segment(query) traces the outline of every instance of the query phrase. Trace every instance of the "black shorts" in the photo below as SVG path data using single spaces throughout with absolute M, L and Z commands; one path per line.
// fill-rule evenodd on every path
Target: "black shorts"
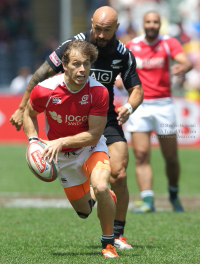
M 113 111 L 112 113 L 108 113 L 108 121 L 106 125 L 106 127 L 103 134 L 106 138 L 107 139 L 106 144 L 109 145 L 115 142 L 121 142 L 119 141 L 127 142 L 121 125 L 118 125 L 118 122 L 116 118 L 117 118 L 117 114 Z

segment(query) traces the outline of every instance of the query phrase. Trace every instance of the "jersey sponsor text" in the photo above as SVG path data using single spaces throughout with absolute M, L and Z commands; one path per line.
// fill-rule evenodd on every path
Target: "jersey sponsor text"
M 92 72 L 90 76 L 94 79 L 95 79 L 100 82 L 103 83 L 110 83 L 112 79 L 112 71 L 109 71 L 97 69 L 91 69 L 91 73 Z
M 148 69 L 163 68 L 164 68 L 165 61 L 164 58 L 158 58 L 160 57 L 155 58 L 145 59 L 145 58 L 143 59 L 136 57 L 137 68 L 140 69 L 144 68 Z
M 58 56 L 57 55 L 55 51 L 49 56 L 49 57 L 55 66 L 57 67 L 62 64 L 62 62 Z
M 65 123 L 67 123 L 69 125 L 80 125 L 84 122 L 88 120 L 88 116 L 78 116 L 70 115 L 66 115 L 65 119 Z

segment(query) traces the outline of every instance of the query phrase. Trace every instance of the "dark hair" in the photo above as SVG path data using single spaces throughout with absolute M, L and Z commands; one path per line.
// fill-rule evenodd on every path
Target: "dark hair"
M 96 60 L 98 56 L 98 49 L 92 44 L 88 42 L 79 40 L 72 40 L 66 45 L 62 58 L 62 62 L 68 64 L 70 59 L 69 60 L 69 56 L 72 50 L 74 49 L 80 51 L 80 53 L 87 56 L 88 54 L 90 57 L 90 62 L 91 64 L 96 61 Z

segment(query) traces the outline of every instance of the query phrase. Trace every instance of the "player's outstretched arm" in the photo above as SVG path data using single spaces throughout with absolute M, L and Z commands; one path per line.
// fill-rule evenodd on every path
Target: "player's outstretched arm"
M 38 137 L 38 127 L 37 116 L 39 113 L 34 110 L 30 103 L 30 101 L 28 101 L 28 102 L 23 115 L 24 124 L 24 128 L 27 136 L 29 138 L 34 137 Z
M 173 75 L 178 76 L 182 76 L 193 68 L 193 66 L 191 62 L 188 58 L 185 53 L 181 53 L 177 54 L 174 58 L 174 60 L 179 64 L 176 64 L 171 67 L 171 71 Z
M 34 87 L 40 82 L 50 77 L 55 75 L 56 73 L 51 67 L 47 61 L 43 63 L 43 64 L 34 74 L 31 79 L 23 96 L 22 100 L 18 108 L 13 114 L 10 119 L 10 121 L 16 128 L 18 132 L 20 130 L 22 125 L 23 125 L 23 114 L 26 107 L 28 101 L 30 97 L 30 94 Z
M 44 150 L 44 154 L 45 158 L 49 158 L 50 163 L 54 157 L 57 163 L 58 159 L 58 154 L 62 149 L 63 148 L 79 148 L 83 147 L 97 144 L 100 138 L 103 133 L 107 121 L 107 117 L 90 115 L 88 120 L 89 124 L 89 130 L 85 132 L 80 133 L 73 136 L 70 136 L 50 141 L 40 139 L 40 141 L 48 145 L 48 147 Z
M 131 113 L 132 114 L 142 102 L 143 101 L 144 93 L 142 86 L 143 85 L 136 85 L 135 87 L 128 89 L 129 97 L 128 101 L 125 105 L 120 107 L 117 109 L 118 117 L 117 116 L 118 124 L 120 125 L 124 124 L 128 119 Z

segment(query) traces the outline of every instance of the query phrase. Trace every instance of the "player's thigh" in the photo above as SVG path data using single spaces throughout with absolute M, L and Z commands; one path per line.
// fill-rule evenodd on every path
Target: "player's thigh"
M 80 212 L 85 214 L 89 214 L 91 211 L 90 205 L 89 201 L 91 200 L 90 189 L 90 180 L 88 179 L 85 183 L 80 185 L 72 186 L 68 188 L 64 188 L 66 195 L 68 198 L 68 199 L 75 210 L 76 212 Z
M 153 130 L 154 130 L 153 115 L 153 109 L 151 105 L 147 105 L 149 104 L 143 102 L 129 118 L 127 122 L 126 123 L 126 127 L 127 131 L 131 133 L 136 132 L 149 132 Z
M 88 177 L 90 176 L 91 183 L 93 188 L 100 188 L 102 185 L 103 187 L 107 186 L 109 181 L 111 169 L 110 166 L 110 162 L 109 157 L 107 153 L 102 151 L 95 151 L 86 162 L 84 165 L 84 170 Z
M 175 134 L 176 132 L 176 115 L 174 106 L 171 100 L 169 99 L 171 101 L 161 101 L 161 105 L 155 105 L 154 108 L 154 119 L 155 131 L 157 135 L 168 135 Z
M 131 133 L 132 143 L 132 145 L 136 160 L 136 164 L 140 164 L 145 163 L 150 161 L 150 153 L 151 147 L 150 136 L 150 132 L 133 132 L 135 133 Z
M 178 157 L 178 153 L 177 140 L 176 134 L 171 134 L 169 135 L 163 135 L 158 137 L 159 139 L 160 144 L 163 155 L 166 160 L 170 160 L 179 158 Z
M 117 177 L 121 173 L 125 173 L 126 169 L 128 165 L 128 147 L 126 142 L 120 141 L 118 142 L 116 142 L 109 145 L 108 148 L 110 156 L 111 173 L 114 178 Z

